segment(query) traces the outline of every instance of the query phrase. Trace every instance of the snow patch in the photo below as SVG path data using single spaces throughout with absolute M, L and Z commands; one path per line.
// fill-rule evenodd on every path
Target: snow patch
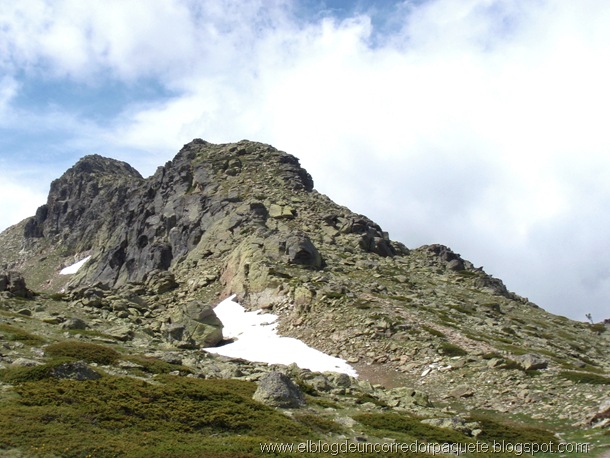
M 91 257 L 92 256 L 87 256 L 87 257 L 79 261 L 74 264 L 67 267 L 66 267 L 60 271 L 60 275 L 67 275 L 76 274 L 79 270 Z
M 271 314 L 263 314 L 258 311 L 248 311 L 234 300 L 235 294 L 223 301 L 215 307 L 214 311 L 224 325 L 223 334 L 225 338 L 235 338 L 235 342 L 220 347 L 206 348 L 205 351 L 230 357 L 244 359 L 249 361 L 288 365 L 295 363 L 301 368 L 319 372 L 335 372 L 344 373 L 357 378 L 357 372 L 345 360 L 331 356 L 308 346 L 303 342 L 295 338 L 283 337 L 277 334 L 277 315 Z

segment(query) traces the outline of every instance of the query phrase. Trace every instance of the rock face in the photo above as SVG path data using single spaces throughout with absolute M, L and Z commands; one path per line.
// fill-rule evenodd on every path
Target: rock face
M 301 407 L 305 404 L 305 400 L 301 391 L 287 375 L 275 371 L 264 375 L 259 381 L 257 389 L 253 396 L 253 399 L 269 406 L 287 408 L 296 408 Z
M 126 163 L 94 155 L 85 157 L 52 184 L 47 201 L 23 226 L 24 244 L 30 253 L 44 253 L 61 245 L 61 253 L 76 257 L 81 253 L 91 254 L 91 259 L 70 280 L 70 288 L 93 285 L 114 288 L 130 283 L 143 283 L 159 295 L 176 288 L 182 279 L 193 280 L 186 271 L 187 265 L 202 265 L 202 258 L 210 259 L 216 273 L 220 274 L 228 292 L 242 292 L 241 300 L 246 302 L 268 288 L 270 276 L 267 267 L 278 263 L 309 270 L 323 269 L 326 261 L 320 245 L 330 245 L 386 257 L 405 255 L 408 251 L 404 246 L 390 240 L 377 224 L 338 205 L 314 191 L 312 178 L 299 164 L 299 160 L 266 144 L 244 141 L 234 144 L 216 145 L 197 139 L 184 146 L 175 158 L 146 179 Z M 0 260 L 9 265 L 23 265 L 23 255 L 0 255 Z M 201 272 L 207 279 L 210 272 Z
M 47 203 L 38 209 L 35 216 L 27 221 L 24 230 L 25 240 L 39 238 L 54 239 L 65 244 L 67 248 L 76 251 L 83 251 L 91 247 L 97 239 L 103 238 L 112 228 L 121 223 L 122 211 L 120 210 L 124 202 L 128 200 L 134 188 L 143 181 L 141 175 L 128 164 L 96 155 L 91 155 L 83 158 L 58 179 L 52 182 Z

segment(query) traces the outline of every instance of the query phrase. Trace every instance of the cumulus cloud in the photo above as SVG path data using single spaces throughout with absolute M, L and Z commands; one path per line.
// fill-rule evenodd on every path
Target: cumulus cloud
M 610 61 L 605 57 L 610 46 L 610 7 L 598 1 L 439 0 L 388 4 L 382 11 L 366 6 L 336 15 L 331 7 L 307 17 L 295 2 L 178 1 L 162 2 L 115 1 L 93 2 L 30 0 L 26 14 L 22 3 L 3 2 L 0 32 L 0 65 L 8 72 L 16 67 L 32 75 L 98 84 L 144 84 L 151 79 L 170 92 L 170 96 L 126 105 L 99 127 L 88 121 L 61 145 L 99 151 L 130 161 L 146 174 L 173 155 L 180 145 L 197 136 L 219 143 L 247 138 L 264 141 L 298 156 L 315 178 L 317 188 L 342 204 L 374 218 L 396 238 L 411 246 L 439 242 L 449 245 L 506 282 L 508 287 L 556 312 L 582 319 L 587 311 L 602 319 L 610 286 L 610 262 L 598 254 L 608 248 L 605 232 L 608 223 L 610 131 L 604 125 L 610 100 Z M 6 100 L 14 100 L 14 89 L 9 89 Z
M 0 207 L 2 210 L 0 213 L 0 231 L 8 227 L 19 222 L 28 217 L 33 215 L 38 207 L 46 202 L 46 194 L 35 186 L 25 183 L 17 181 L 12 177 L 7 174 L 5 168 L 0 175 Z

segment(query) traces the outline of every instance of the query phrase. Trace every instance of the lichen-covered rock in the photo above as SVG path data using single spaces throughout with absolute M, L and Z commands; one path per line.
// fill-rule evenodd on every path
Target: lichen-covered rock
M 261 377 L 258 383 L 258 387 L 253 396 L 253 399 L 264 404 L 275 407 L 290 408 L 295 408 L 302 407 L 305 403 L 305 399 L 303 394 L 296 384 L 286 375 L 279 372 L 273 371 Z
M 223 324 L 217 316 L 211 306 L 205 304 L 199 301 L 191 301 L 185 304 L 181 304 L 171 311 L 169 316 L 163 327 L 163 330 L 167 339 L 178 346 L 184 348 L 212 347 L 218 344 L 223 338 L 222 330 Z
M 517 361 L 524 370 L 535 370 L 544 369 L 548 367 L 548 361 L 539 355 L 530 353 L 516 357 Z
M 408 387 L 399 387 L 388 390 L 383 394 L 384 398 L 390 406 L 405 408 L 409 406 L 430 407 L 432 404 L 427 393 Z

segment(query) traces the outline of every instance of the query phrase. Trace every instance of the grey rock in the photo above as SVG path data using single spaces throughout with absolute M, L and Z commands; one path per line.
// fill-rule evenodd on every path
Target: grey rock
M 294 219 L 295 215 L 295 211 L 292 207 L 288 206 L 283 206 L 275 204 L 270 204 L 268 212 L 269 210 L 268 216 L 272 218 L 279 219 Z
M 447 394 L 451 397 L 458 398 L 468 398 L 473 396 L 474 395 L 474 391 L 471 387 L 463 385 L 454 389 Z
M 16 271 L 9 271 L 0 273 L 0 292 L 6 291 L 16 297 L 29 298 L 33 297 L 33 293 L 27 289 L 25 280 L 22 274 Z
M 162 294 L 166 292 L 170 291 L 178 287 L 178 284 L 173 273 L 167 271 L 153 270 L 145 275 L 144 280 L 146 285 L 149 290 L 156 294 Z
M 37 360 L 27 359 L 29 358 L 18 357 L 20 358 L 15 359 L 11 364 L 11 366 L 18 367 L 30 367 L 42 365 L 43 363 Z
M 84 330 L 88 328 L 88 327 L 87 323 L 83 320 L 79 318 L 73 317 L 74 318 L 69 318 L 61 324 L 61 328 L 63 329 L 70 330 Z
M 487 361 L 487 366 L 490 368 L 497 368 L 505 364 L 505 360 L 501 358 L 492 358 Z
M 517 361 L 524 370 L 533 370 L 544 369 L 548 367 L 548 361 L 540 356 L 540 355 L 528 353 L 517 357 Z
M 105 331 L 105 333 L 116 339 L 120 341 L 128 341 L 134 338 L 134 331 L 130 327 L 126 326 L 118 326 Z
M 307 235 L 303 234 L 297 234 L 288 237 L 284 243 L 284 252 L 287 256 L 289 264 L 293 264 L 318 268 L 322 267 L 322 257 Z
M 63 363 L 51 369 L 50 374 L 52 377 L 60 379 L 68 379 L 81 381 L 88 380 L 96 380 L 101 378 L 101 374 L 91 368 L 83 361 L 76 361 L 74 362 L 69 362 Z
M 413 406 L 413 405 L 421 407 L 431 407 L 432 403 L 430 402 L 428 394 L 418 390 L 408 387 L 399 387 L 388 390 L 383 396 L 390 401 L 394 401 L 394 404 L 401 407 Z
M 223 327 L 222 323 L 210 306 L 198 301 L 193 301 L 177 306 L 170 314 L 168 320 L 162 328 L 170 342 L 174 343 L 181 347 L 187 348 L 208 347 L 212 347 L 218 344 L 223 338 L 222 329 Z
M 295 408 L 302 407 L 305 403 L 305 399 L 301 391 L 287 375 L 273 371 L 261 377 L 258 383 L 258 387 L 253 396 L 253 399 L 264 404 L 275 407 L 290 408 Z

